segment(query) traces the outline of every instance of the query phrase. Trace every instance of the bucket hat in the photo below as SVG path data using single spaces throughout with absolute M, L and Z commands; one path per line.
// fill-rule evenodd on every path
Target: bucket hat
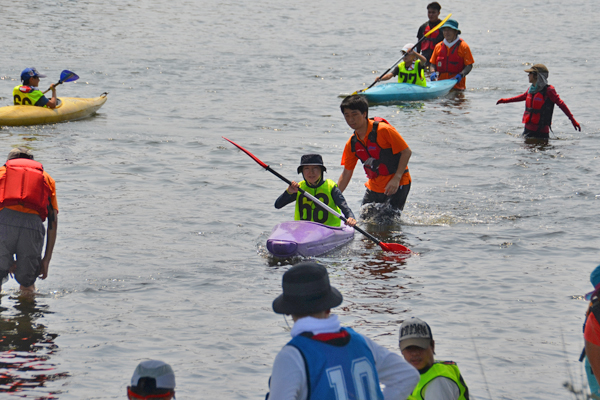
M 526 72 L 546 73 L 546 74 L 550 72 L 548 71 L 547 67 L 543 64 L 535 64 L 530 68 L 523 70 Z
M 27 68 L 22 71 L 21 76 L 21 81 L 25 82 L 24 81 L 32 77 L 46 78 L 46 75 L 41 74 L 33 67 L 30 68 Z
M 304 315 L 317 313 L 323 311 L 336 307 L 342 303 L 343 297 L 339 291 L 331 286 L 326 268 L 314 262 L 302 262 L 290 268 L 283 276 L 282 281 L 283 294 L 279 295 L 273 302 L 272 306 L 275 313 L 282 314 Z
M 455 30 L 459 33 L 457 34 L 461 34 L 461 31 L 458 29 L 459 25 L 457 21 L 453 19 L 450 19 L 444 23 L 445 24 L 440 27 L 440 30 L 444 28 L 450 28 Z
M 306 154 L 301 157 L 301 161 L 300 165 L 297 169 L 297 173 L 301 173 L 302 169 L 303 166 L 312 165 L 317 165 L 321 166 L 322 170 L 322 171 L 326 172 L 326 167 L 324 166 L 322 156 L 319 154 Z
M 431 329 L 427 323 L 416 317 L 412 317 L 403 322 L 400 327 L 399 344 L 401 351 L 410 346 L 416 346 L 425 349 L 429 348 L 433 339 Z

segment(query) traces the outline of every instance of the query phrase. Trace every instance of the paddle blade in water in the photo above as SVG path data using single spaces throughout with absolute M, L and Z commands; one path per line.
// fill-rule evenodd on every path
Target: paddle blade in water
M 71 82 L 76 80 L 79 79 L 79 76 L 72 72 L 67 70 L 63 70 L 60 76 L 60 82 L 64 83 L 65 82 Z
M 264 168 L 267 169 L 269 166 L 263 162 L 247 150 L 242 147 L 231 140 L 227 139 L 227 138 L 222 136 L 222 138 L 226 140 L 232 144 L 237 147 L 244 152 L 254 160 L 260 165 Z
M 413 252 L 408 248 L 400 244 L 396 243 L 387 243 L 379 242 L 380 247 L 384 250 L 386 251 L 403 254 L 410 254 Z

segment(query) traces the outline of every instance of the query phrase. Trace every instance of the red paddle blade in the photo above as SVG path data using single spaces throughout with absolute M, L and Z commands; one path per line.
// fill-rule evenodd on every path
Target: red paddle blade
M 400 244 L 396 243 L 387 243 L 379 242 L 380 247 L 384 250 L 386 251 L 403 254 L 410 254 L 413 252 L 408 248 Z
M 232 144 L 237 147 L 244 152 L 249 156 L 256 162 L 264 168 L 267 169 L 268 167 L 268 165 L 263 162 L 247 150 L 242 147 L 231 140 L 227 138 L 222 136 L 222 138 L 226 140 Z

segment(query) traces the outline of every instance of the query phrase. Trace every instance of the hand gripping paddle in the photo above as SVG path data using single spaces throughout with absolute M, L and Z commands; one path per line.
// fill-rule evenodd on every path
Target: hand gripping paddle
M 63 70 L 60 76 L 59 82 L 53 85 L 55 86 L 55 87 L 63 83 L 67 82 L 71 82 L 76 80 L 79 79 L 79 76 L 72 72 L 67 70 Z M 44 94 L 51 90 L 51 88 L 50 88 L 42 93 L 44 93 Z
M 384 250 L 386 251 L 403 254 L 411 254 L 412 252 L 410 249 L 400 244 L 394 243 L 386 243 L 382 242 L 372 235 L 355 225 L 353 228 L 364 235 L 377 244 Z M 224 137 L 223 138 L 244 152 L 262 167 L 276 176 L 285 182 L 289 185 L 291 181 L 281 175 L 244 148 L 232 141 Z M 331 208 L 309 193 L 300 188 L 297 189 L 311 200 L 330 213 L 336 216 L 345 222 L 347 221 L 346 217 Z

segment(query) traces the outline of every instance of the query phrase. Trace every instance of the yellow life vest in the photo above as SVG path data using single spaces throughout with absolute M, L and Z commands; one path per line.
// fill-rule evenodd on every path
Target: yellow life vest
M 415 84 L 424 87 L 426 86 L 426 81 L 424 71 L 423 69 L 419 69 L 420 60 L 415 60 L 413 70 L 407 70 L 406 66 L 404 61 L 398 65 L 399 70 L 398 77 L 398 83 L 406 83 Z M 418 73 L 420 70 L 420 74 Z
M 32 87 L 24 85 L 18 85 L 13 89 L 13 93 L 14 105 L 35 105 L 39 99 L 43 97 L 44 95 L 40 90 L 36 89 L 34 90 Z
M 440 376 L 450 379 L 456 383 L 459 389 L 460 393 L 458 400 L 469 400 L 469 396 L 468 389 L 464 381 L 456 364 L 451 361 L 436 361 L 425 373 L 421 374 L 420 379 L 412 394 L 408 398 L 407 400 L 424 400 L 424 393 L 427 385 L 434 379 Z
M 315 204 L 302 193 L 298 191 L 297 195 L 295 213 L 295 220 L 303 220 L 312 221 L 335 227 L 341 226 L 341 220 L 336 216 L 330 213 L 326 210 Z M 334 203 L 331 192 L 337 185 L 334 181 L 327 179 L 316 188 L 309 187 L 305 181 L 299 182 L 299 187 L 312 195 L 339 213 L 342 213 L 338 206 Z

